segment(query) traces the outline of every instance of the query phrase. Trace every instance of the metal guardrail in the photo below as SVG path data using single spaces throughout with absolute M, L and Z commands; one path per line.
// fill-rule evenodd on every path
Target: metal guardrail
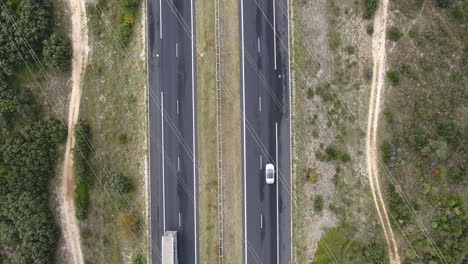
M 217 101 L 217 155 L 218 161 L 217 165 L 218 175 L 218 208 L 219 248 L 219 264 L 223 264 L 224 258 L 224 234 L 223 201 L 223 187 L 222 146 L 222 119 L 221 115 L 222 91 L 221 78 L 222 74 L 221 67 L 221 50 L 220 27 L 220 19 L 219 0 L 215 0 L 215 28 L 216 50 L 216 79 Z

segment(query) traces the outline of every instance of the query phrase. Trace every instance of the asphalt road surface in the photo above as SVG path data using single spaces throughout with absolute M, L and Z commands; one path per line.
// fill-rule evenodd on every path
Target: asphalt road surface
M 241 0 L 241 56 L 243 127 L 243 139 L 244 235 L 244 263 L 287 264 L 291 259 L 290 176 L 290 118 L 289 63 L 288 40 L 288 9 L 287 0 Z M 274 164 L 277 172 L 275 183 L 270 185 L 265 182 L 265 166 L 268 162 Z
M 161 263 L 161 239 L 165 231 L 178 231 L 178 251 L 179 263 L 198 264 L 198 256 L 197 190 L 196 149 L 196 110 L 195 46 L 192 40 L 194 36 L 194 4 L 192 0 L 147 0 L 148 48 L 150 151 L 150 219 L 151 263 Z

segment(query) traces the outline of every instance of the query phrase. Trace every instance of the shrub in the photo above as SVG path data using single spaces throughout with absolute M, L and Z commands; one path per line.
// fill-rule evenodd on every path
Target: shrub
M 392 157 L 392 149 L 391 145 L 389 141 L 384 141 L 381 148 L 383 157 L 383 162 L 387 165 L 389 165 L 390 162 Z
M 134 258 L 132 262 L 132 264 L 145 264 L 147 263 L 146 258 L 145 258 L 141 255 L 139 255 L 135 257 Z
M 393 26 L 389 29 L 388 34 L 388 38 L 391 40 L 396 42 L 396 41 L 400 40 L 403 35 L 402 33 L 397 27 Z
M 126 176 L 120 173 L 119 173 L 112 175 L 111 181 L 110 183 L 113 190 L 120 194 L 125 194 L 130 192 L 132 187 L 131 184 L 130 179 Z
M 320 174 L 319 176 L 319 173 L 315 170 L 317 169 L 309 168 L 306 171 L 306 176 L 309 183 L 314 184 L 318 182 Z
M 340 156 L 340 160 L 343 162 L 347 162 L 351 161 L 351 156 L 347 153 L 341 153 Z
M 314 211 L 318 213 L 322 212 L 324 204 L 324 201 L 322 196 L 321 195 L 317 195 L 314 200 Z
M 128 135 L 125 133 L 121 133 L 123 134 L 119 134 L 118 139 L 119 144 L 126 144 L 128 140 Z
M 137 218 L 133 215 L 128 213 L 122 213 L 122 214 L 118 216 L 117 221 L 118 226 L 125 229 L 129 231 L 135 231 L 138 227 L 138 222 Z
M 393 86 L 395 86 L 399 85 L 400 81 L 399 74 L 397 71 L 388 71 L 387 74 L 387 76 Z
M 312 99 L 315 95 L 315 93 L 313 89 L 311 88 L 310 87 L 307 91 L 307 97 L 308 99 Z
M 123 21 L 124 19 L 124 23 L 129 24 L 134 24 L 135 20 L 135 19 L 134 15 L 130 13 L 126 13 L 124 16 Z
M 53 33 L 48 40 L 44 40 L 43 45 L 44 45 L 43 50 L 43 55 L 45 63 L 60 71 L 64 72 L 69 69 L 72 52 L 69 42 L 64 40 L 57 34 Z
M 137 0 L 120 0 L 120 2 L 121 6 L 127 9 L 129 9 L 134 10 L 137 6 L 139 1 Z
M 345 49 L 348 54 L 351 55 L 355 53 L 355 47 L 353 46 L 348 45 Z
M 122 23 L 119 28 L 118 31 L 118 39 L 120 43 L 124 46 L 126 46 L 130 40 L 130 39 L 132 32 L 132 25 L 126 23 Z
M 328 146 L 327 148 L 326 146 L 325 152 L 327 155 L 328 160 L 337 160 L 339 156 L 339 151 L 333 146 Z
M 371 23 L 366 26 L 366 30 L 367 34 L 372 35 L 374 32 L 374 28 L 372 23 Z
M 76 217 L 81 220 L 86 219 L 88 211 L 89 203 L 89 187 L 87 183 L 83 181 L 80 181 L 75 187 L 75 201 L 76 213 Z
M 366 19 L 372 19 L 374 16 L 379 4 L 379 0 L 364 0 L 364 11 L 363 18 Z
M 455 7 L 454 7 L 451 13 L 451 16 L 457 23 L 461 23 L 460 24 L 465 22 L 465 16 L 463 8 L 461 6 L 457 6 Z
M 452 4 L 452 0 L 436 0 L 436 5 L 441 8 L 447 8 Z
M 74 129 L 75 139 L 75 144 L 73 150 L 74 168 L 78 179 L 82 181 L 88 178 L 89 171 L 89 164 L 87 160 L 88 157 L 91 152 L 90 133 L 90 127 L 84 120 L 80 120 Z
M 440 135 L 446 140 L 451 143 L 455 143 L 455 141 L 460 132 L 458 127 L 456 123 L 452 120 L 442 120 L 438 125 L 438 134 Z

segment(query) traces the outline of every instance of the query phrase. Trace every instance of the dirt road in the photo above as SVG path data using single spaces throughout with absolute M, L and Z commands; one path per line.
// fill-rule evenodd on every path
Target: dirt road
M 388 0 L 383 0 L 376 14 L 374 22 L 374 33 L 372 39 L 373 69 L 373 77 L 371 87 L 366 143 L 366 152 L 368 176 L 373 197 L 379 218 L 382 225 L 389 252 L 389 259 L 391 264 L 400 264 L 400 259 L 397 245 L 389 219 L 387 211 L 380 187 L 378 160 L 378 152 L 377 131 L 379 118 L 380 106 L 383 94 L 385 80 L 386 58 L 386 32 L 387 12 Z
M 87 61 L 88 46 L 86 14 L 84 0 L 70 0 L 70 9 L 72 14 L 71 18 L 72 30 L 72 48 L 73 52 L 71 77 L 72 79 L 72 91 L 69 105 L 68 132 L 64 159 L 62 191 L 63 196 L 61 200 L 62 216 L 61 225 L 66 243 L 72 259 L 70 263 L 79 264 L 84 264 L 83 256 L 81 249 L 80 232 L 75 212 L 74 197 L 74 178 L 72 150 L 75 141 L 73 129 L 78 120 L 81 94 L 81 77 Z

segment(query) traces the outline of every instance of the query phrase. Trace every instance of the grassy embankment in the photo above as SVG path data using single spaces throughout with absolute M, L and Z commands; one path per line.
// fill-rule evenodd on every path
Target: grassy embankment
M 293 2 L 292 59 L 293 84 L 294 188 L 295 205 L 293 209 L 295 263 L 328 263 L 332 262 L 353 263 L 363 263 L 371 261 L 385 262 L 387 253 L 382 237 L 382 230 L 377 219 L 365 171 L 364 140 L 363 130 L 367 116 L 368 93 L 372 74 L 369 26 L 372 22 L 365 7 L 368 1 L 362 1 L 343 3 L 336 1 L 322 1 L 310 2 L 297 0 Z
M 143 35 L 140 7 L 143 2 L 108 0 L 100 0 L 93 4 L 88 4 L 87 9 L 89 32 L 90 52 L 89 63 L 83 79 L 80 117 L 90 125 L 93 151 L 90 157 L 91 164 L 89 210 L 86 219 L 81 222 L 83 252 L 87 263 L 121 263 L 135 260 L 139 254 L 144 255 L 148 252 L 146 218 L 146 190 L 145 186 L 147 145 L 146 139 L 147 123 L 146 76 L 145 47 Z M 124 180 L 129 179 L 131 187 L 129 193 Z M 119 187 L 115 184 L 120 183 Z
M 380 132 L 381 153 L 383 177 L 387 183 L 386 191 L 389 209 L 395 218 L 394 225 L 399 225 L 405 237 L 399 236 L 399 243 L 402 261 L 406 263 L 432 262 L 461 263 L 467 256 L 466 241 L 466 234 L 468 230 L 466 207 L 467 194 L 466 190 L 467 168 L 467 120 L 468 70 L 467 66 L 468 50 L 468 1 L 439 1 L 423 1 L 394 3 L 390 4 L 390 15 L 388 37 L 388 53 L 386 89 Z M 427 230 L 427 235 L 422 232 L 423 227 Z

